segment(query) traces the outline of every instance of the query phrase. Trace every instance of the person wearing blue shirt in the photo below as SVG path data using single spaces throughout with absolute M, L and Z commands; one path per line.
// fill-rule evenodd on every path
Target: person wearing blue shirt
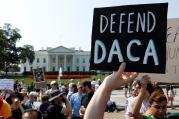
M 78 92 L 71 95 L 70 99 L 70 103 L 72 107 L 72 119 L 81 119 L 80 116 L 79 110 L 80 110 L 82 95 L 82 87 L 80 86 L 78 86 Z

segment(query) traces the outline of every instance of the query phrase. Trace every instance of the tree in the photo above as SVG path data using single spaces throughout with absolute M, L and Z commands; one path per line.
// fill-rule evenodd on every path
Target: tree
M 35 58 L 34 51 L 33 53 L 34 49 L 33 46 L 29 45 L 24 45 L 21 49 L 20 58 L 22 62 L 23 63 L 24 63 L 28 60 L 29 63 L 32 64 Z
M 7 72 L 13 67 L 15 66 L 13 65 L 18 65 L 22 59 L 23 62 L 24 60 L 24 58 L 29 59 L 30 62 L 32 63 L 34 59 L 34 53 L 33 46 L 27 45 L 26 45 L 23 47 L 17 47 L 16 45 L 17 41 L 19 41 L 21 37 L 20 32 L 19 34 L 19 29 L 15 28 L 16 29 L 11 29 L 11 25 L 7 23 L 5 23 L 3 27 L 4 28 L 0 28 L 0 57 L 1 55 L 0 62 L 0 70 L 5 71 L 7 77 Z M 26 55 L 22 55 L 25 53 L 26 53 Z M 29 55 L 30 53 L 30 57 Z M 27 46 L 29 47 L 26 47 Z

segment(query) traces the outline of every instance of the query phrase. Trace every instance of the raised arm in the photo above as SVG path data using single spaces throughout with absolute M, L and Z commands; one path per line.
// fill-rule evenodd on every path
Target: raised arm
M 119 68 L 117 72 L 112 72 L 114 73 L 110 75 L 105 78 L 103 82 L 97 90 L 93 96 L 86 110 L 84 117 L 84 119 L 103 119 L 104 113 L 106 106 L 108 100 L 109 100 L 112 90 L 113 90 L 120 87 L 129 82 L 135 78 L 137 77 L 137 73 L 124 73 L 124 71 L 126 64 L 124 63 L 122 63 Z
M 133 118 L 136 119 L 143 119 L 142 114 L 140 114 L 140 111 L 141 105 L 144 99 L 146 91 L 147 86 L 147 82 L 148 84 L 149 82 L 150 77 L 146 75 L 144 75 L 141 80 L 141 88 L 139 93 L 134 102 L 133 107 L 132 114 L 133 112 Z

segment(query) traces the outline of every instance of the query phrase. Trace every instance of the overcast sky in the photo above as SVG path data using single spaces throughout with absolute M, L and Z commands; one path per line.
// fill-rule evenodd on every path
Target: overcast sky
M 2 27 L 4 23 L 9 23 L 13 26 L 11 27 L 20 29 L 20 34 L 22 35 L 22 39 L 18 43 L 19 46 L 22 46 L 26 44 L 33 45 L 35 50 L 39 50 L 43 48 L 50 47 L 54 48 L 62 45 L 68 48 L 74 47 L 74 48 L 78 49 L 80 48 L 84 50 L 90 51 L 91 47 L 91 35 L 92 27 L 93 13 L 93 9 L 97 7 L 103 7 L 116 6 L 133 4 L 156 3 L 160 3 L 167 2 L 169 3 L 168 12 L 168 18 L 179 18 L 179 0 L 0 0 L 0 26 Z

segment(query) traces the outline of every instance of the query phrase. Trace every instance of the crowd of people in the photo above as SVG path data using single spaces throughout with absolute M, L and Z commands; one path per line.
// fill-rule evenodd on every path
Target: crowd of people
M 24 80 L 18 81 L 15 82 L 14 86 L 14 90 L 5 89 L 1 90 L 0 91 L 0 119 L 3 117 L 3 119 L 83 119 L 87 106 L 95 91 L 99 86 L 101 82 L 100 80 L 96 81 L 94 78 L 92 81 L 85 80 L 76 84 L 73 80 L 70 80 L 69 83 L 63 85 L 59 85 L 59 83 L 55 80 L 51 81 L 49 85 L 47 83 L 47 86 L 43 89 L 36 89 L 32 82 L 28 87 L 26 84 Z
M 123 86 L 125 93 L 124 93 L 126 100 L 126 112 L 123 118 L 129 119 L 133 118 L 134 119 L 168 119 L 179 118 L 179 113 L 167 113 L 167 103 L 169 102 L 172 109 L 174 108 L 173 105 L 174 96 L 175 94 L 172 86 L 168 86 L 166 95 L 160 86 L 155 82 L 150 81 L 150 76 L 144 75 L 141 79 L 137 79 L 138 73 L 134 72 L 124 72 L 125 67 L 125 63 L 122 63 L 118 71 L 113 73 L 105 78 L 101 84 L 100 80 L 96 81 L 95 79 L 91 81 L 85 80 L 76 84 L 72 80 L 67 84 L 59 85 L 57 81 L 51 81 L 49 86 L 44 89 L 35 89 L 32 84 L 30 86 L 26 86 L 24 79 L 19 84 L 18 80 L 14 85 L 14 91 L 6 89 L 1 90 L 0 103 L 0 118 L 7 119 L 102 119 L 105 111 L 115 110 L 119 111 L 115 103 L 116 102 L 111 101 L 110 98 L 112 90 L 116 89 Z M 129 94 L 127 94 L 127 90 L 131 90 Z M 128 89 L 128 84 L 130 86 Z

